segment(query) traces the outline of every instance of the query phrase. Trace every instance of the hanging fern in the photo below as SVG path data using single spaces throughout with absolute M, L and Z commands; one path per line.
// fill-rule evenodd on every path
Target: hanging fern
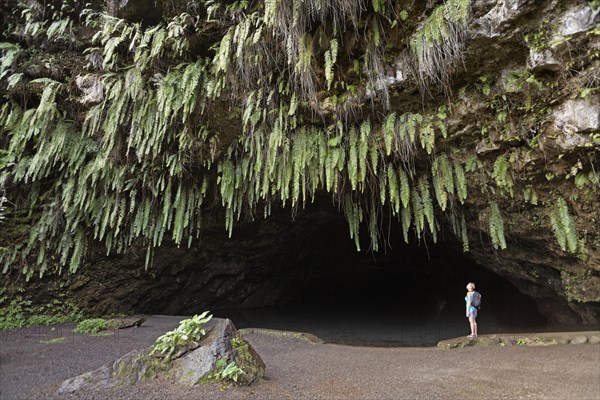
M 386 118 L 383 131 L 384 135 L 385 153 L 388 157 L 392 151 L 392 144 L 394 140 L 395 134 L 396 113 L 392 113 Z
M 21 53 L 22 49 L 18 44 L 14 43 L 0 42 L 0 51 L 2 55 L 0 58 L 0 79 L 1 79 L 8 75 L 10 72 L 14 63 L 15 63 Z
M 496 183 L 502 192 L 508 192 L 512 198 L 513 196 L 513 186 L 514 184 L 513 179 L 509 170 L 510 166 L 508 161 L 504 155 L 499 155 L 494 164 L 494 169 L 492 175 Z
M 537 193 L 534 188 L 530 185 L 523 189 L 523 197 L 525 202 L 528 202 L 533 205 L 537 205 L 538 203 L 538 197 Z
M 468 193 L 467 186 L 467 181 L 464 170 L 462 166 L 459 161 L 454 160 L 454 175 L 456 179 L 455 182 L 456 190 L 458 197 L 459 201 L 463 204 L 467 198 Z
M 431 198 L 429 188 L 429 181 L 424 177 L 426 176 L 421 176 L 418 183 L 420 196 L 422 203 L 423 208 L 423 212 L 425 216 L 428 223 L 429 231 L 434 235 L 436 231 L 433 205 Z M 434 243 L 435 241 L 435 235 L 434 237 Z
M 333 80 L 334 76 L 333 67 L 337 60 L 338 46 L 338 42 L 335 38 L 330 41 L 330 46 L 329 50 L 325 54 L 325 77 L 327 84 L 327 89 L 330 90 Z
M 464 213 L 461 213 L 460 226 L 460 235 L 462 240 L 463 246 L 463 251 L 468 253 L 469 249 L 469 240 L 468 236 L 466 219 L 465 218 Z
M 416 68 L 419 78 L 423 85 L 432 84 L 437 84 L 447 88 L 452 70 L 463 59 L 463 45 L 466 35 L 466 30 L 469 14 L 470 0 L 451 0 L 435 8 L 427 18 L 422 26 L 413 36 L 411 40 L 411 51 L 415 59 Z
M 391 3 L 338 0 L 295 0 L 261 2 L 204 2 L 207 11 L 194 16 L 190 10 L 150 27 L 90 10 L 83 14 L 88 29 L 96 32 L 87 51 L 89 77 L 100 80 L 104 98 L 90 107 L 63 101 L 73 85 L 45 78 L 27 82 L 27 74 L 13 74 L 24 53 L 15 45 L 0 45 L 2 55 L 0 79 L 6 78 L 11 88 L 30 85 L 37 89 L 36 102 L 19 104 L 10 99 L 0 108 L 0 128 L 7 138 L 11 162 L 3 164 L 2 181 L 27 193 L 26 205 L 36 205 L 44 198 L 44 207 L 28 241 L 1 255 L 4 269 L 23 264 L 25 273 L 42 272 L 58 259 L 60 267 L 75 271 L 85 259 L 90 240 L 102 241 L 108 253 L 122 253 L 134 246 L 146 250 L 146 267 L 152 263 L 153 249 L 169 239 L 179 246 L 199 238 L 204 205 L 220 204 L 225 229 L 231 237 L 237 220 L 271 214 L 272 204 L 295 208 L 323 192 L 330 194 L 334 203 L 342 208 L 358 250 L 361 223 L 366 222 L 373 250 L 378 248 L 381 222 L 388 213 L 399 217 L 406 242 L 413 226 L 419 239 L 425 230 L 435 241 L 438 230 L 430 184 L 442 211 L 453 205 L 454 195 L 462 202 L 466 199 L 466 179 L 461 165 L 436 148 L 436 141 L 447 136 L 445 106 L 418 113 L 405 109 L 382 117 L 344 108 L 357 88 L 345 81 L 347 66 L 359 65 L 353 72 L 387 106 L 387 36 L 393 25 Z M 445 75 L 425 68 L 428 61 L 441 62 L 445 67 L 459 59 L 461 30 L 468 16 L 468 2 L 456 0 L 436 8 L 413 38 L 413 44 L 426 46 L 420 51 L 422 80 Z M 63 16 L 45 21 L 31 15 L 23 16 L 29 40 L 51 39 L 59 47 L 78 23 Z M 332 110 L 324 112 L 324 88 L 339 100 Z M 217 38 L 209 49 L 198 49 L 198 37 Z M 432 169 L 432 180 L 416 171 L 425 166 Z
M 506 249 L 505 231 L 504 226 L 504 222 L 497 204 L 496 202 L 492 201 L 489 208 L 489 231 L 492 244 L 495 249 Z
M 400 188 L 398 185 L 398 180 L 397 175 L 394 169 L 392 164 L 388 164 L 387 173 L 387 185 L 389 189 L 389 196 L 390 204 L 394 213 L 397 214 L 400 210 L 401 197 Z
M 579 244 L 574 221 L 569 212 L 569 210 L 565 200 L 561 197 L 555 203 L 550 212 L 550 219 L 552 228 L 559 245 L 563 251 L 567 250 L 572 253 L 576 252 Z
M 411 194 L 412 203 L 413 219 L 418 239 L 421 238 L 422 233 L 424 229 L 424 225 L 425 217 L 423 206 L 423 201 L 417 187 L 412 188 L 412 196 Z
M 435 159 L 432 165 L 432 171 L 433 183 L 437 201 L 443 211 L 446 210 L 449 198 L 453 195 L 455 190 L 453 172 L 451 165 L 446 155 L 443 154 Z

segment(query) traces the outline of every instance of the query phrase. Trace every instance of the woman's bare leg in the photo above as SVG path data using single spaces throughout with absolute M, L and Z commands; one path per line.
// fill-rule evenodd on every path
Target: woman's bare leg
M 469 319 L 471 330 L 471 335 L 475 337 L 477 337 L 477 326 L 476 317 L 469 317 Z

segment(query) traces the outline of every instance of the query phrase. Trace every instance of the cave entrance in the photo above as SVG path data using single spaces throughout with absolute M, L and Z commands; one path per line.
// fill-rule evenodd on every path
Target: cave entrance
M 402 234 L 392 229 L 388 232 L 391 248 L 375 253 L 368 251 L 357 252 L 353 242 L 349 240 L 346 222 L 338 216 L 333 217 L 322 214 L 290 225 L 275 243 L 280 249 L 265 262 L 273 272 L 269 283 L 265 283 L 262 298 L 267 299 L 270 293 L 279 293 L 269 306 L 253 307 L 252 302 L 243 304 L 243 308 L 236 307 L 213 310 L 215 316 L 231 318 L 238 328 L 263 328 L 313 333 L 327 342 L 355 345 L 386 346 L 423 346 L 434 345 L 440 340 L 469 334 L 468 321 L 465 316 L 465 287 L 468 282 L 475 282 L 483 297 L 482 306 L 478 320 L 479 333 L 528 332 L 547 329 L 547 320 L 539 314 L 534 301 L 520 292 L 507 280 L 477 264 L 450 238 L 439 240 L 438 244 L 426 246 L 423 242 L 407 245 L 403 243 Z

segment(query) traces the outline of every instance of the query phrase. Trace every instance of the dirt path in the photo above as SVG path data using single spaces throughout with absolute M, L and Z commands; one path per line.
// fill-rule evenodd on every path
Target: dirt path
M 310 343 L 298 339 L 251 334 L 246 336 L 267 364 L 267 380 L 248 387 L 237 387 L 221 392 L 218 385 L 184 387 L 161 381 L 151 381 L 135 386 L 81 392 L 68 398 L 95 399 L 168 399 L 195 398 L 240 399 L 320 399 L 475 398 L 497 398 L 600 399 L 600 345 L 563 345 L 544 347 L 491 347 L 448 350 L 433 348 L 374 348 Z M 142 328 L 120 331 L 114 336 L 94 337 L 71 334 L 63 343 L 40 343 L 42 332 L 32 329 L 0 334 L 0 399 L 51 398 L 62 380 L 98 367 L 133 349 L 149 346 L 157 336 L 177 325 L 177 318 L 151 317 Z M 69 326 L 61 326 L 49 334 L 59 337 L 56 333 L 68 333 Z

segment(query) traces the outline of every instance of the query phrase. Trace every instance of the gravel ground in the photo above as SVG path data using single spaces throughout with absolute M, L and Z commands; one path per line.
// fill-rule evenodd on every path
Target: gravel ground
M 564 345 L 544 347 L 476 347 L 452 350 L 432 348 L 381 348 L 309 343 L 299 339 L 250 334 L 246 336 L 267 364 L 267 379 L 248 387 L 234 387 L 221 391 L 218 384 L 186 387 L 159 380 L 145 382 L 136 386 L 78 392 L 67 398 L 80 399 L 169 399 L 194 398 L 229 399 L 313 399 L 490 398 L 600 399 L 600 345 Z M 95 337 L 69 333 L 70 325 L 62 325 L 53 331 L 31 328 L 0 334 L 0 395 L 1 399 L 26 398 L 55 398 L 54 394 L 62 380 L 107 364 L 130 350 L 150 346 L 156 337 L 177 325 L 177 317 L 151 317 L 141 328 L 118 331 L 114 336 Z M 63 343 L 40 343 L 45 339 L 61 336 L 67 337 Z

